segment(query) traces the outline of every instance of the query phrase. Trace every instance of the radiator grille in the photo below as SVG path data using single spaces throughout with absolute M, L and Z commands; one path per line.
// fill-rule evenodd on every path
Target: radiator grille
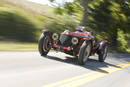
M 72 39 L 72 36 L 65 35 L 61 35 L 60 38 L 60 45 L 68 47 L 68 45 L 69 47 Z

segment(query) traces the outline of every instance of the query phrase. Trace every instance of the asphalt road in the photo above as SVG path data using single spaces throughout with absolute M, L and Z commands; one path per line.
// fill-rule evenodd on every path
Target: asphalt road
M 0 52 L 0 87 L 130 87 L 130 59 L 130 54 L 109 54 L 107 59 L 105 63 L 101 63 L 97 61 L 97 56 L 91 56 L 89 60 L 86 65 L 82 66 L 78 65 L 77 61 L 74 57 L 67 55 L 63 53 L 50 52 L 46 58 L 45 57 L 41 57 L 38 52 Z M 125 63 L 128 62 L 129 62 L 129 63 Z

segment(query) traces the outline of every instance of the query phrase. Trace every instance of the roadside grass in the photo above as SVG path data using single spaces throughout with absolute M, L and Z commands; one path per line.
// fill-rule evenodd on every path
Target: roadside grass
M 0 41 L 0 51 L 37 51 L 38 49 L 38 44 L 36 43 L 31 43 L 23 42 L 19 42 L 5 41 Z
M 38 51 L 38 43 L 22 42 L 10 41 L 0 41 L 0 51 Z M 115 53 L 118 51 L 114 51 L 111 49 L 109 49 L 109 52 Z M 127 53 L 130 53 L 130 48 L 128 48 L 127 51 Z M 51 51 L 53 52 L 55 50 L 52 49 Z

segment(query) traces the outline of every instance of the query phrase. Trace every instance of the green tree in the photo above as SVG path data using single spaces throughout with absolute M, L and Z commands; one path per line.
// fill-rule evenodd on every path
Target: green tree
M 96 3 L 95 0 L 93 0 L 89 5 L 88 13 L 89 13 L 88 17 L 89 23 L 90 24 L 88 24 L 90 28 L 96 30 L 94 31 L 105 32 L 101 35 L 105 36 L 105 39 L 108 39 L 112 47 L 112 48 L 116 49 L 120 51 L 126 51 L 123 49 L 127 49 L 128 45 L 127 47 L 128 38 L 127 40 L 126 37 L 127 33 L 129 36 L 129 33 L 128 33 L 130 30 L 129 31 L 130 25 L 129 19 L 130 15 L 130 6 L 128 1 L 120 0 L 98 0 L 101 2 Z

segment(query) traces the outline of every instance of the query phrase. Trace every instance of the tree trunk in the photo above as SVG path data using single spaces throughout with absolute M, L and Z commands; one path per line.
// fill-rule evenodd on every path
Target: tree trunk
M 88 22 L 88 17 L 89 15 L 87 11 L 88 7 L 88 3 L 89 3 L 93 0 L 80 0 L 80 2 L 84 9 L 83 19 L 82 20 L 81 25 L 86 26 L 87 26 Z
M 115 49 L 117 49 L 117 41 L 118 33 L 117 35 L 118 32 L 116 28 L 115 30 L 115 34 L 113 36 L 113 43 L 114 41 L 113 45 L 115 46 Z

